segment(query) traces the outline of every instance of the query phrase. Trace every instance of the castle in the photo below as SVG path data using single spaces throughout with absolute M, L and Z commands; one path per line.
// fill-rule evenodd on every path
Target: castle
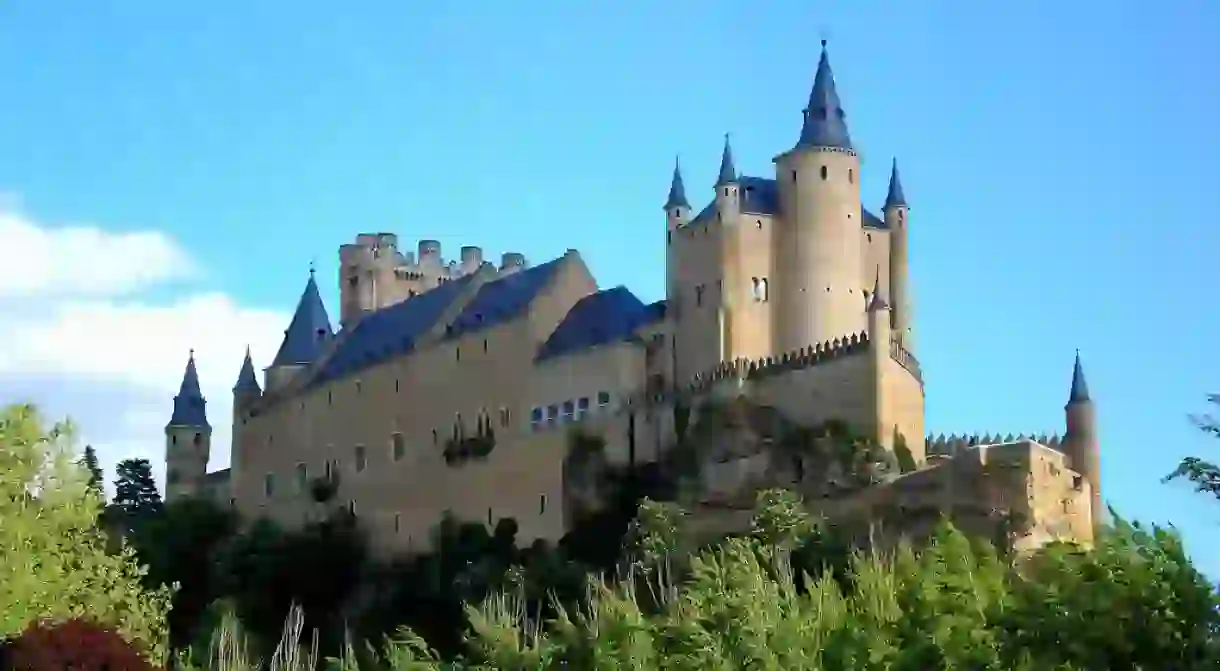
M 571 525 L 576 493 L 567 458 L 573 430 L 602 439 L 606 464 L 641 464 L 661 460 L 678 436 L 677 406 L 695 409 L 714 399 L 746 399 L 803 425 L 839 419 L 886 450 L 902 450 L 913 467 L 875 487 L 823 506 L 828 513 L 891 517 L 900 528 L 928 510 L 953 513 L 995 505 L 997 497 L 1025 514 L 1027 544 L 1058 538 L 1089 540 L 1101 512 L 1096 419 L 1077 355 L 1062 438 L 924 437 L 924 382 L 916 354 L 916 332 L 908 260 L 909 210 L 895 161 L 880 216 L 862 207 L 859 164 L 824 44 L 798 140 L 774 159 L 775 175 L 766 179 L 738 174 L 727 135 L 713 199 L 703 209 L 692 210 L 677 163 L 665 205 L 666 299 L 646 305 L 624 287 L 600 289 L 577 251 L 531 267 L 520 253 L 504 253 L 498 266 L 485 261 L 479 247 L 462 247 L 459 261 L 444 261 L 438 241 L 423 240 L 415 252 L 401 250 L 393 233 L 361 234 L 340 249 L 340 329 L 334 332 L 312 269 L 283 340 L 260 385 L 248 351 L 233 391 L 231 469 L 208 473 L 211 434 L 192 353 L 166 431 L 167 499 L 207 495 L 251 519 L 265 516 L 289 527 L 307 522 L 315 506 L 310 489 L 319 477 L 334 484 L 335 499 L 350 509 L 382 552 L 403 552 L 426 548 L 430 530 L 446 511 L 465 521 L 517 520 L 519 540 L 558 539 Z M 723 494 L 780 477 L 799 489 L 803 475 L 783 475 L 761 447 L 725 450 L 704 465 L 706 520 L 724 513 Z

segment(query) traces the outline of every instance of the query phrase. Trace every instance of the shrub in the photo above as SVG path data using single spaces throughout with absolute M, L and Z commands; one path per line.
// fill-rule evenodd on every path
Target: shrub
M 68 668 L 77 671 L 153 671 L 154 667 L 145 659 L 143 651 L 136 645 L 126 640 L 115 630 L 83 618 L 73 618 L 57 623 L 42 621 L 33 623 L 11 644 L 9 653 L 11 668 L 23 671 L 61 671 Z

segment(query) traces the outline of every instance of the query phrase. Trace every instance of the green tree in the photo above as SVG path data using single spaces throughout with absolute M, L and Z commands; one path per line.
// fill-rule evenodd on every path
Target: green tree
M 142 643 L 155 663 L 165 655 L 166 619 L 171 594 L 168 588 L 148 589 L 142 583 L 144 571 L 131 549 L 123 546 L 116 552 L 107 552 L 105 534 L 97 527 L 102 500 L 88 485 L 89 474 L 79 466 L 72 449 L 72 428 L 65 422 L 46 429 L 39 413 L 31 406 L 10 406 L 0 412 L 0 525 L 0 638 L 22 631 L 30 622 L 46 619 L 58 621 L 85 615 L 117 628 L 127 639 Z
M 121 460 L 116 466 L 115 495 L 112 502 L 115 507 L 133 519 L 158 512 L 162 507 L 162 501 L 152 474 L 151 465 L 147 459 L 139 458 Z
M 1177 469 L 1164 478 L 1165 482 L 1180 479 L 1185 479 L 1193 483 L 1197 491 L 1213 496 L 1220 500 L 1220 467 L 1213 462 L 1196 457 L 1188 457 L 1181 462 Z M 1198 428 L 1211 436 L 1220 438 L 1220 420 L 1210 413 L 1191 417 Z M 1207 400 L 1214 405 L 1220 405 L 1220 395 L 1210 395 Z
M 97 458 L 96 452 L 91 445 L 86 445 L 82 456 L 80 460 L 80 465 L 85 468 L 89 475 L 88 484 L 99 496 L 104 497 L 104 475 Z

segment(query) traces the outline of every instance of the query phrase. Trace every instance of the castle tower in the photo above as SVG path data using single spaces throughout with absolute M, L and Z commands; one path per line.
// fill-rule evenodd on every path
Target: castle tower
M 363 315 L 404 299 L 407 286 L 396 280 L 395 269 L 405 261 L 398 249 L 398 237 L 390 233 L 368 233 L 358 235 L 355 244 L 345 244 L 340 247 L 340 326 L 346 328 L 355 324 Z M 421 242 L 421 258 L 424 252 L 424 246 Z M 439 250 L 435 264 L 439 264 Z
M 166 461 L 167 473 L 164 499 L 168 502 L 198 492 L 207 471 L 207 465 L 210 455 L 211 428 L 206 418 L 206 402 L 201 392 L 194 357 L 195 351 L 191 350 L 179 391 L 175 397 L 172 416 L 165 429 L 166 439 Z
M 230 462 L 233 466 L 242 462 L 238 457 L 240 451 L 243 447 L 241 438 L 242 434 L 243 418 L 247 416 L 254 403 L 261 399 L 262 391 L 257 380 L 249 347 L 247 347 L 244 359 L 235 385 L 233 389 L 232 429 L 231 436 L 231 455 Z
M 268 392 L 281 388 L 291 380 L 296 373 L 316 360 L 334 336 L 327 312 L 321 298 L 316 282 L 314 270 L 311 266 L 308 280 L 281 345 L 271 365 L 266 371 L 266 384 Z
M 885 411 L 887 390 L 883 380 L 890 355 L 890 344 L 892 336 L 892 310 L 884 295 L 885 289 L 880 280 L 880 268 L 877 267 L 873 287 L 867 310 L 867 321 L 870 363 L 869 367 L 870 383 L 872 387 L 870 396 L 873 400 L 873 438 L 883 445 L 892 448 L 892 435 L 884 429 L 886 425 Z
M 865 278 L 863 268 L 861 206 L 859 182 L 860 162 L 852 144 L 824 43 L 798 142 L 791 150 L 775 158 L 776 179 L 783 222 L 777 226 L 773 238 L 776 272 L 780 280 L 774 284 L 775 352 L 784 352 L 863 331 L 867 320 L 861 309 Z
M 893 329 L 904 349 L 910 352 L 915 351 L 915 337 L 913 324 L 912 303 L 909 288 L 910 281 L 908 235 L 907 229 L 909 210 L 900 180 L 897 163 L 894 158 L 886 199 L 883 208 L 884 223 L 890 232 L 889 261 L 889 293 L 891 304 L 891 321 Z
M 680 168 L 679 160 L 675 157 L 674 167 L 667 199 L 663 207 L 666 214 L 666 245 L 667 249 L 666 288 L 668 296 L 672 303 L 677 277 L 677 261 L 675 257 L 674 246 L 677 242 L 678 229 L 689 221 L 690 211 L 690 205 L 685 193 L 684 184 Z
M 1079 353 L 1077 352 L 1074 367 L 1069 400 L 1065 406 L 1066 424 L 1066 434 L 1062 443 L 1062 448 L 1070 463 L 1071 467 L 1089 483 L 1092 493 L 1091 511 L 1094 526 L 1100 525 L 1105 515 L 1101 496 L 1100 477 L 1100 456 L 1094 404 L 1090 397 Z
M 729 136 L 726 132 L 718 175 L 715 185 L 715 200 L 719 222 L 724 229 L 721 235 L 720 264 L 721 286 L 717 302 L 718 355 L 720 361 L 730 361 L 739 354 L 734 344 L 734 320 L 738 315 L 736 310 L 739 294 L 746 290 L 740 271 L 742 264 L 739 233 L 737 225 L 741 216 L 739 184 Z

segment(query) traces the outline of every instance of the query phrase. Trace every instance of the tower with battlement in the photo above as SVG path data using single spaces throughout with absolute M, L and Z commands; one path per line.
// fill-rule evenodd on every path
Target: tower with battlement
M 878 216 L 864 206 L 860 157 L 848 129 L 847 116 L 824 43 L 795 143 L 774 158 L 774 176 L 749 176 L 738 171 L 730 136 L 725 135 L 719 168 L 701 206 L 675 160 L 665 209 L 665 300 L 645 304 L 624 287 L 601 288 L 576 250 L 531 267 L 520 253 L 505 253 L 498 264 L 486 262 L 479 247 L 463 247 L 457 260 L 445 261 L 438 241 L 422 239 L 414 251 L 401 251 L 394 233 L 365 233 L 339 248 L 339 330 L 334 332 L 312 270 L 261 386 L 248 352 L 235 385 L 231 469 L 204 475 L 210 439 L 192 356 L 167 433 L 172 496 L 204 493 L 235 507 L 247 519 L 266 517 L 288 526 L 303 523 L 311 506 L 310 482 L 327 478 L 380 550 L 391 553 L 426 548 L 431 528 L 445 513 L 491 525 L 502 517 L 517 520 L 520 541 L 560 538 L 593 499 L 587 469 L 568 458 L 574 433 L 597 438 L 604 446 L 596 461 L 606 467 L 647 464 L 665 459 L 693 418 L 716 403 L 745 404 L 801 427 L 840 421 L 881 449 L 908 457 L 907 470 L 868 490 L 816 504 L 825 515 L 883 516 L 904 523 L 946 513 L 985 527 L 1003 507 L 1028 520 L 1024 543 L 1064 538 L 1087 540 L 1100 513 L 1100 460 L 1094 407 L 1077 359 L 1063 437 L 925 437 L 923 372 L 917 357 L 908 235 L 911 211 L 894 161 Z M 706 481 L 741 491 L 711 493 L 702 518 L 732 528 L 739 513 L 723 506 L 764 481 L 798 489 L 807 486 L 765 440 L 721 450 Z

